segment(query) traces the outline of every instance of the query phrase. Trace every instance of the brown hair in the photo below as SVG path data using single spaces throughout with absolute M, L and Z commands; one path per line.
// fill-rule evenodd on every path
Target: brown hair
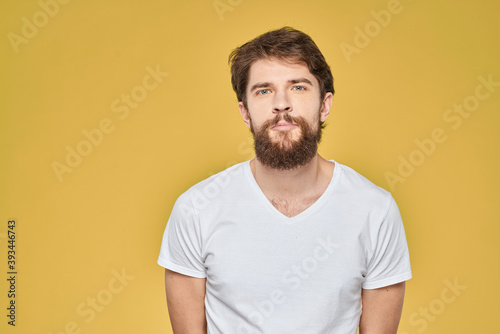
M 334 93 L 333 80 L 330 68 L 320 50 L 311 38 L 306 34 L 300 31 L 290 27 L 284 27 L 279 29 L 270 31 L 259 36 L 232 51 L 229 57 L 229 63 L 231 67 L 231 80 L 233 88 L 236 93 L 238 101 L 243 102 L 245 108 L 247 107 L 246 94 L 250 67 L 256 61 L 260 59 L 265 59 L 274 58 L 282 60 L 289 60 L 306 63 L 310 72 L 315 76 L 319 83 L 320 87 L 320 99 L 322 100 L 327 92 Z

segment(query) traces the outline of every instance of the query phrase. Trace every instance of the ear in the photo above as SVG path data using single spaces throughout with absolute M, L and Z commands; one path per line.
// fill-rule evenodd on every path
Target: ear
M 251 121 L 250 116 L 248 110 L 244 105 L 243 102 L 239 102 L 238 104 L 239 110 L 244 122 L 249 129 L 251 127 L 250 123 Z
M 325 96 L 321 105 L 320 114 L 320 121 L 323 122 L 326 120 L 330 112 L 331 107 L 333 98 L 333 94 L 331 92 L 327 92 L 325 95 Z

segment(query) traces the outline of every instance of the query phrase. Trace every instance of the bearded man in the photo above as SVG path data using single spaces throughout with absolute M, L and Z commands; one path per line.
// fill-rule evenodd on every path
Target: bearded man
M 390 193 L 375 185 L 352 169 L 335 161 L 322 158 L 317 151 L 323 125 L 329 114 L 334 91 L 331 71 L 319 49 L 308 35 L 292 28 L 285 27 L 264 34 L 237 48 L 230 55 L 232 81 L 242 119 L 254 136 L 256 158 L 236 165 L 197 184 L 180 196 L 175 204 L 165 230 L 158 263 L 165 268 L 165 282 L 168 308 L 174 333 L 238 333 L 316 333 L 357 334 L 385 334 L 396 333 L 401 315 L 406 281 L 412 277 L 405 233 L 398 207 Z

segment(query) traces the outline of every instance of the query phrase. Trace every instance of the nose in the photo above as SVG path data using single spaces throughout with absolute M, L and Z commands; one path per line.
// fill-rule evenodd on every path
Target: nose
M 291 102 L 286 92 L 278 92 L 277 94 L 276 92 L 273 102 L 273 113 L 278 114 L 276 113 L 286 112 L 290 112 L 293 110 Z

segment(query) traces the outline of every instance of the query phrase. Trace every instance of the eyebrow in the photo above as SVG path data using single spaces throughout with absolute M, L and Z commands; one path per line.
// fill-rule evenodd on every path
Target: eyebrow
M 271 86 L 271 83 L 267 82 L 260 82 L 262 83 L 257 83 L 251 86 L 250 91 L 254 91 L 255 89 L 267 87 Z
M 313 86 L 312 82 L 309 79 L 305 78 L 301 78 L 297 79 L 293 79 L 288 81 L 292 84 L 302 83 L 306 83 L 312 86 Z
M 294 79 L 288 80 L 288 83 L 293 84 L 302 83 L 306 83 L 312 86 L 313 86 L 312 82 L 309 79 L 305 78 L 296 78 L 298 79 Z M 250 91 L 254 91 L 255 89 L 269 87 L 273 85 L 269 82 L 260 82 L 251 86 Z

